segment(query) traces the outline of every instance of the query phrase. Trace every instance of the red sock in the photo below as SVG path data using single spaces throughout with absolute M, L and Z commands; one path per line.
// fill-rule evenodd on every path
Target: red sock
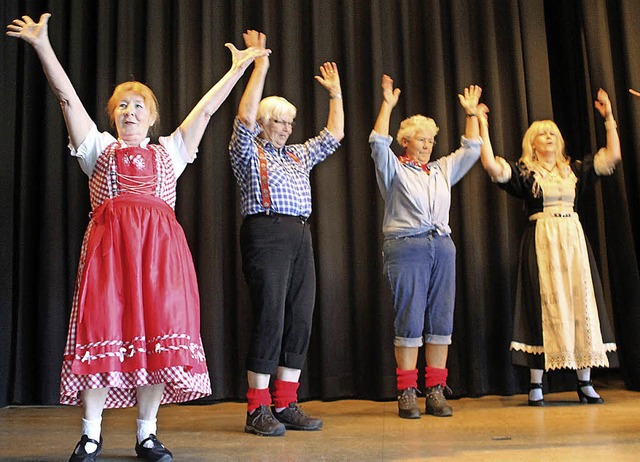
M 433 368 L 427 366 L 425 369 L 425 387 L 433 387 L 439 385 L 446 386 L 446 382 L 448 374 L 448 368 Z
M 417 388 L 418 369 L 407 370 L 403 370 L 396 368 L 397 382 L 397 390 L 404 390 L 412 387 Z
M 275 408 L 283 408 L 288 407 L 290 403 L 294 403 L 297 402 L 297 390 L 299 386 L 299 382 L 291 382 L 279 380 L 274 380 L 274 385 L 273 400 Z
M 247 408 L 249 413 L 263 405 L 269 406 L 271 403 L 271 396 L 268 388 L 260 389 L 252 388 L 248 388 L 247 395 Z

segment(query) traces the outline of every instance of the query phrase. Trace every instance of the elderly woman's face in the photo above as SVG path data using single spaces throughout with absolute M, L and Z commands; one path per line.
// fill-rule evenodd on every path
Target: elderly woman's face
M 428 162 L 432 153 L 433 147 L 435 143 L 435 138 L 424 130 L 418 130 L 409 138 L 404 138 L 402 145 L 405 150 L 405 154 L 422 162 Z
M 262 124 L 262 131 L 261 136 L 272 143 L 277 149 L 283 147 L 291 134 L 293 129 L 294 123 L 292 118 L 286 116 L 282 116 L 279 118 L 271 119 L 267 122 Z
M 135 92 L 123 92 L 120 96 L 116 107 L 113 114 L 117 132 L 120 138 L 124 140 L 142 140 L 147 137 L 149 129 L 155 121 L 155 116 L 151 114 L 145 103 L 144 98 L 139 94 Z

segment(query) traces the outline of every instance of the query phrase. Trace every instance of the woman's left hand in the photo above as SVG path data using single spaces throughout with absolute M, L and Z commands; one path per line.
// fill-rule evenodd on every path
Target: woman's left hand
M 256 59 L 262 57 L 271 55 L 271 50 L 261 47 L 256 47 L 252 46 L 240 51 L 231 43 L 226 43 L 225 46 L 231 51 L 232 57 L 232 66 L 244 70 Z
M 320 71 L 323 76 L 316 76 L 314 77 L 324 88 L 328 90 L 330 97 L 334 97 L 338 95 L 342 96 L 342 92 L 341 88 L 340 79 L 336 63 L 334 62 L 326 62 L 320 66 Z
M 477 115 L 477 110 L 480 97 L 482 93 L 482 87 L 475 85 L 471 85 L 467 88 L 465 88 L 463 94 L 457 94 L 461 105 L 465 111 L 469 115 Z
M 597 98 L 595 102 L 595 106 L 597 110 L 598 110 L 602 117 L 606 119 L 612 117 L 612 108 L 610 100 L 608 95 L 606 91 L 600 88 L 597 94 Z

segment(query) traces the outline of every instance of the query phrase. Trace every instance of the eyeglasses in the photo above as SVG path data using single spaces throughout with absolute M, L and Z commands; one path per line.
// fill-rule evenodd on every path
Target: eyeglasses
M 290 121 L 292 122 L 282 120 L 278 120 L 272 119 L 273 122 L 281 127 L 288 126 L 292 129 L 293 129 L 295 125 L 295 121 Z
M 437 143 L 434 139 L 421 137 L 416 137 L 415 140 L 420 143 L 425 143 L 425 142 L 433 146 L 435 146 Z

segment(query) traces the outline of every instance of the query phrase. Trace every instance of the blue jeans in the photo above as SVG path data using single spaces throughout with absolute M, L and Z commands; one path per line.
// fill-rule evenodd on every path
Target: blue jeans
M 395 314 L 395 336 L 394 345 L 404 347 L 420 347 L 424 343 L 450 345 L 453 328 L 453 316 L 455 300 L 455 270 L 456 248 L 450 236 L 441 236 L 434 232 L 427 232 L 419 235 L 394 239 L 386 239 L 383 244 L 384 270 L 391 285 Z

